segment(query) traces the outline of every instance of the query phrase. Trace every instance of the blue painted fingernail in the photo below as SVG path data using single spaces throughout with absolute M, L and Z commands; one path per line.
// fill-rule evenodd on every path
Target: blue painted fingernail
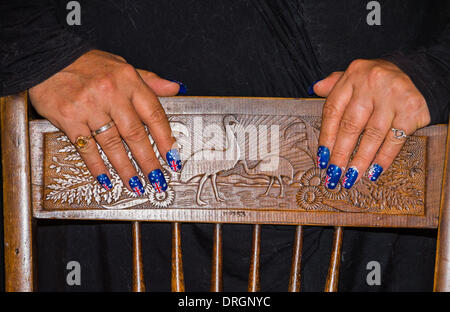
M 177 95 L 185 95 L 187 93 L 187 89 L 186 85 L 181 82 L 174 80 L 169 80 L 169 81 L 177 83 L 179 86 L 179 91 Z
M 356 167 L 352 166 L 347 171 L 342 181 L 342 186 L 343 184 L 344 188 L 349 189 L 352 187 L 357 179 L 358 175 L 358 171 Z
M 369 169 L 368 174 L 368 176 L 369 180 L 374 181 L 376 181 L 383 171 L 383 169 L 380 165 L 376 164 L 372 164 Z
M 112 184 L 109 178 L 106 174 L 102 174 L 96 177 L 97 180 L 103 188 L 109 191 L 112 187 Z
M 151 184 L 157 193 L 165 192 L 166 191 L 168 186 L 164 176 L 161 170 L 160 169 L 156 169 L 154 170 L 148 174 L 148 178 Z
M 309 96 L 315 95 L 314 89 L 314 85 L 318 82 L 322 80 L 318 80 L 316 81 L 312 84 L 309 86 L 307 91 Z
M 325 186 L 329 189 L 335 189 L 340 179 L 342 173 L 342 169 L 337 166 L 333 164 L 330 164 L 327 170 L 327 174 L 325 182 Z
M 180 154 L 178 150 L 179 149 L 172 149 L 167 152 L 166 157 L 167 162 L 172 170 L 175 172 L 181 171 L 182 167 Z
M 140 195 L 144 194 L 145 191 L 143 186 L 140 180 L 137 176 L 133 176 L 129 181 L 130 188 L 138 195 L 140 196 Z
M 327 167 L 330 156 L 330 152 L 328 148 L 324 146 L 319 146 L 317 153 L 316 163 L 318 168 L 324 169 Z

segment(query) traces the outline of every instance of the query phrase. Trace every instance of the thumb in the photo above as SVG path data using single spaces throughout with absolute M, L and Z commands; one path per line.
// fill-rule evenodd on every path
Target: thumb
M 167 96 L 182 95 L 186 94 L 187 90 L 186 86 L 183 83 L 175 81 L 167 80 L 160 77 L 155 73 L 140 69 L 137 69 L 137 71 L 146 84 L 154 91 L 157 96 Z
M 309 90 L 313 91 L 313 94 L 315 94 L 318 96 L 323 97 L 327 97 L 330 93 L 339 79 L 341 78 L 344 72 L 340 71 L 342 72 L 334 72 L 331 74 L 326 78 L 318 81 L 309 87 Z

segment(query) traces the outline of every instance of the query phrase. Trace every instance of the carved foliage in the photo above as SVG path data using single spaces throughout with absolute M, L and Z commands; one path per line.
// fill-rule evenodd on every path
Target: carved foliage
M 183 168 L 182 173 L 172 173 L 154 147 L 169 184 L 169 190 L 163 195 L 156 194 L 142 172 L 129 154 L 145 187 L 145 196 L 139 198 L 125 187 L 103 152 L 99 149 L 112 177 L 113 189 L 109 192 L 103 189 L 89 173 L 76 150 L 62 133 L 45 133 L 44 204 L 45 209 L 66 209 L 69 204 L 71 209 L 179 208 L 228 209 L 277 209 L 322 212 L 362 212 L 400 214 L 424 214 L 425 164 L 426 137 L 410 137 L 390 169 L 384 172 L 375 183 L 364 177 L 348 191 L 339 185 L 334 191 L 323 187 L 325 171 L 314 167 L 321 118 L 308 116 L 218 115 L 173 115 L 169 116 L 173 132 L 182 148 Z M 231 148 L 238 151 L 232 159 L 204 161 L 195 164 L 195 154 L 213 155 Z M 224 137 L 212 137 L 210 130 L 218 130 Z M 272 162 L 279 163 L 279 167 L 266 166 Z

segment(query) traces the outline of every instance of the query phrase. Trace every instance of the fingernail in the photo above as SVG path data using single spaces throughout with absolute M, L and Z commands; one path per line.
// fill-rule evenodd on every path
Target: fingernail
M 112 187 L 112 184 L 109 178 L 106 174 L 102 174 L 96 177 L 97 180 L 103 188 L 109 191 Z
M 329 189 L 335 189 L 340 179 L 342 171 L 342 169 L 337 166 L 333 164 L 330 164 L 327 170 L 327 177 L 326 175 L 325 186 Z
M 354 184 L 357 179 L 358 175 L 358 171 L 356 167 L 352 166 L 347 171 L 342 181 L 342 185 L 347 189 L 350 189 Z
M 176 172 L 180 171 L 182 168 L 180 153 L 179 153 L 178 149 L 172 149 L 167 152 L 166 157 L 167 162 L 173 171 Z
M 367 177 L 368 175 L 369 180 L 374 181 L 376 181 L 383 171 L 383 169 L 380 165 L 376 164 L 372 164 L 369 169 L 368 173 Z
M 308 87 L 308 91 L 307 89 L 308 95 L 315 95 L 314 89 L 314 85 L 318 82 L 322 80 L 318 80 L 316 81 Z
M 130 188 L 138 195 L 140 196 L 140 195 L 144 194 L 145 191 L 143 186 L 140 180 L 137 176 L 133 176 L 129 181 Z
M 168 186 L 164 176 L 161 170 L 160 169 L 156 169 L 154 170 L 148 174 L 148 178 L 151 184 L 157 193 L 165 192 L 166 191 Z
M 177 95 L 185 95 L 187 93 L 187 89 L 186 85 L 181 82 L 174 80 L 169 80 L 169 81 L 177 83 L 180 87 L 179 86 L 179 91 Z
M 330 156 L 330 152 L 328 148 L 324 146 L 319 146 L 317 153 L 317 167 L 324 169 L 327 167 Z

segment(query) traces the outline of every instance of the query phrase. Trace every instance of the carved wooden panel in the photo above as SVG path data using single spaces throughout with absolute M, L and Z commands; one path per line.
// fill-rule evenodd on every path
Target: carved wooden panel
M 33 206 L 35 216 L 52 218 L 65 217 L 74 218 L 210 222 L 290 223 L 368 226 L 419 226 L 436 227 L 438 200 L 426 198 L 429 191 L 439 196 L 438 170 L 443 168 L 443 150 L 436 147 L 445 141 L 446 127 L 442 125 L 422 130 L 410 138 L 390 169 L 383 173 L 377 182 L 371 182 L 365 176 L 350 191 L 338 186 L 334 191 L 324 187 L 325 170 L 315 168 L 315 157 L 320 126 L 321 100 L 183 97 L 185 98 L 161 98 L 173 130 L 181 149 L 183 168 L 180 173 L 173 173 L 160 156 L 161 163 L 170 188 L 163 194 L 156 194 L 142 172 L 129 154 L 144 184 L 145 194 L 139 198 L 125 187 L 101 150 L 102 157 L 111 171 L 113 190 L 105 191 L 88 172 L 75 149 L 65 136 L 46 121 L 35 121 L 31 123 L 33 173 L 33 195 L 37 203 Z M 431 148 L 435 148 L 435 161 L 432 168 L 426 158 Z M 430 178 L 434 179 L 433 184 L 428 183 Z

